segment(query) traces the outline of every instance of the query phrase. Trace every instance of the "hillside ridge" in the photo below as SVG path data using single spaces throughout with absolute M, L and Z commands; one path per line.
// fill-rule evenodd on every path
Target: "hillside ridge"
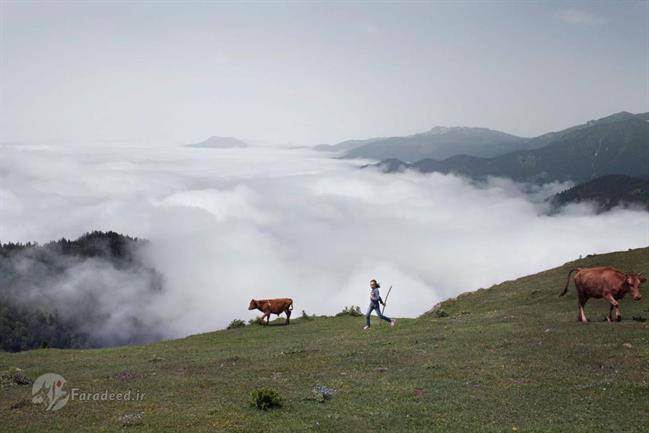
M 138 346 L 85 350 L 40 349 L 13 354 L 0 352 L 0 372 L 20 367 L 31 380 L 50 371 L 64 376 L 67 387 L 87 391 L 138 392 L 147 396 L 141 401 L 109 401 L 87 402 L 72 399 L 54 415 L 31 403 L 31 386 L 2 384 L 0 411 L 6 431 L 19 432 L 115 431 L 124 427 L 123 418 L 138 416 L 137 432 L 181 431 L 208 432 L 371 432 L 494 432 L 512 431 L 551 432 L 640 432 L 649 422 L 649 413 L 637 410 L 632 418 L 626 411 L 601 411 L 622 401 L 633 407 L 644 403 L 649 387 L 646 377 L 649 372 L 649 303 L 622 299 L 622 323 L 603 322 L 608 308 L 603 300 L 591 300 L 585 307 L 591 323 L 577 323 L 576 296 L 572 286 L 565 298 L 558 297 L 570 267 L 606 264 L 627 270 L 649 273 L 649 247 L 586 257 L 555 268 L 445 300 L 439 310 L 416 319 L 399 319 L 396 327 L 382 326 L 374 320 L 370 331 L 362 331 L 363 318 L 346 315 L 334 318 L 305 315 L 288 326 L 251 326 L 196 335 L 181 339 Z M 281 399 L 282 407 L 265 412 L 249 406 L 250 392 L 262 388 L 272 389 Z M 330 390 L 327 398 L 323 397 L 322 389 Z

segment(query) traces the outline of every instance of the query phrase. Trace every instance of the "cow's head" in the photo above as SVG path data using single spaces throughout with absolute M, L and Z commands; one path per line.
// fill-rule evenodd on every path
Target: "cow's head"
M 248 309 L 251 310 L 253 310 L 257 308 L 257 301 L 253 299 L 250 302 Z
M 640 274 L 632 273 L 626 274 L 625 284 L 629 287 L 632 298 L 636 301 L 641 300 L 642 296 L 640 292 L 640 285 L 647 281 L 645 277 Z

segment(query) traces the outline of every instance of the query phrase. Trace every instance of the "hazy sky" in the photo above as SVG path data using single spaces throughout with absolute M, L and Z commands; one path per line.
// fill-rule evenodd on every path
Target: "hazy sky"
M 621 110 L 649 111 L 649 2 L 574 2 L 298 3 L 16 2 L 1 1 L 0 140 L 107 140 L 126 139 L 192 142 L 213 134 L 278 143 L 313 144 L 382 135 L 401 135 L 426 130 L 435 125 L 485 126 L 527 136 L 558 129 Z

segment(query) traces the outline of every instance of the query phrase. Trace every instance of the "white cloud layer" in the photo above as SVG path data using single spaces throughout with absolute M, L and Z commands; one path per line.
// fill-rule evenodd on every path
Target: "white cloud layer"
M 480 184 L 452 175 L 407 173 L 388 175 L 371 170 L 359 170 L 353 162 L 330 159 L 311 151 L 264 148 L 221 150 L 129 145 L 98 148 L 75 146 L 0 146 L 0 241 L 44 241 L 65 237 L 74 238 L 90 230 L 111 230 L 152 240 L 145 258 L 165 276 L 165 295 L 148 301 L 145 320 L 165 323 L 171 337 L 222 328 L 232 319 L 252 317 L 246 309 L 250 298 L 294 297 L 296 312 L 332 314 L 351 304 L 367 305 L 369 279 L 377 278 L 385 288 L 394 285 L 387 313 L 402 316 L 417 316 L 439 301 L 463 292 L 555 266 L 582 255 L 645 246 L 649 240 L 646 212 L 620 209 L 596 216 L 587 205 L 571 206 L 559 215 L 546 216 L 542 199 L 561 188 L 557 183 L 534 188 L 498 178 Z M 130 302 L 121 277 L 114 314 Z

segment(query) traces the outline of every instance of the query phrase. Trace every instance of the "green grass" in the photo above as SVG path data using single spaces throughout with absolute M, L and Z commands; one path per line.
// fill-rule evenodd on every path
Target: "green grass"
M 649 430 L 649 322 L 633 321 L 632 316 L 649 317 L 649 291 L 641 302 L 622 301 L 623 322 L 610 324 L 603 321 L 609 309 L 603 300 L 590 300 L 585 309 L 591 323 L 578 324 L 574 285 L 567 296 L 559 299 L 569 269 L 576 266 L 610 265 L 649 274 L 649 248 L 585 258 L 551 270 L 460 296 L 440 306 L 449 316 L 425 315 L 417 319 L 401 319 L 395 328 L 375 324 L 369 332 L 362 331 L 363 317 L 297 319 L 289 326 L 251 326 L 143 346 L 95 350 L 39 350 L 14 354 L 0 353 L 0 371 L 19 366 L 33 379 L 45 372 L 58 372 L 68 380 L 67 389 L 78 388 L 84 391 L 124 391 L 130 389 L 146 393 L 142 402 L 70 402 L 58 412 L 46 413 L 42 407 L 29 404 L 16 409 L 9 408 L 18 401 L 31 399 L 31 386 L 3 386 L 0 398 L 0 431 L 15 432 L 107 432 L 122 431 L 121 415 L 143 412 L 142 423 L 125 429 L 135 432 L 425 432 L 645 432 Z M 264 411 L 250 407 L 250 392 L 257 388 L 272 388 L 281 394 L 282 408 Z M 318 402 L 311 391 L 316 384 L 337 389 L 325 403 Z M 117 376 L 127 369 L 134 377 L 123 382 Z

